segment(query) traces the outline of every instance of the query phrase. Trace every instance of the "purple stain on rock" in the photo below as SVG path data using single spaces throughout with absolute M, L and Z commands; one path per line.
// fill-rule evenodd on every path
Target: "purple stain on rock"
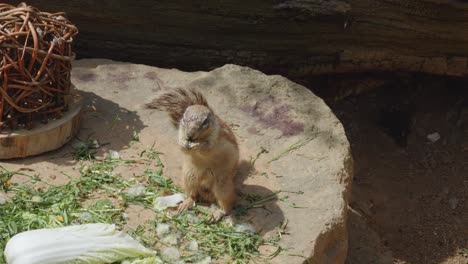
M 259 101 L 252 105 L 247 105 L 241 106 L 241 110 L 252 115 L 253 117 L 257 119 L 262 126 L 266 128 L 272 128 L 279 129 L 282 133 L 283 136 L 293 136 L 302 133 L 304 130 L 304 124 L 299 122 L 295 121 L 289 117 L 289 113 L 291 109 L 289 105 L 283 104 L 274 98 L 270 96 Z M 254 131 L 249 129 L 248 132 L 252 133 Z
M 156 72 L 152 72 L 152 71 L 150 72 L 146 72 L 144 75 L 145 78 L 152 80 L 159 80 L 158 76 Z
M 253 126 L 252 126 L 248 128 L 247 131 L 252 134 L 260 135 L 260 133 L 257 128 L 256 128 Z
M 108 72 L 107 75 L 108 80 L 113 82 L 112 83 L 118 88 L 121 90 L 128 90 L 128 86 L 127 82 L 132 79 L 134 79 L 133 74 L 132 74 L 128 72 Z
M 152 91 L 156 91 L 161 90 L 161 88 L 162 80 L 161 80 L 156 72 L 150 71 L 152 72 L 147 72 L 142 76 L 150 80 L 155 81 L 154 88 L 153 86 Z
M 132 74 L 127 72 L 109 72 L 107 75 L 107 76 L 111 81 L 116 82 L 123 83 L 121 82 L 126 82 L 134 78 Z
M 87 82 L 96 81 L 97 77 L 97 75 L 91 72 L 73 72 L 72 74 L 78 79 L 82 81 Z
M 115 71 L 117 69 L 115 65 L 107 65 L 107 70 L 111 71 Z

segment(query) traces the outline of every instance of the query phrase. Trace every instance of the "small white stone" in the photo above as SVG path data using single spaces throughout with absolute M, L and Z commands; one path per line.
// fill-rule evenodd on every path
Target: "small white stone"
M 137 186 L 131 187 L 126 190 L 126 194 L 129 196 L 133 197 L 137 197 L 144 196 L 146 192 L 146 187 L 141 185 L 139 185 Z
M 0 192 L 0 205 L 3 205 L 7 203 L 8 199 L 7 195 L 3 192 Z
M 86 165 L 81 168 L 81 173 L 87 173 L 91 172 L 91 169 L 89 165 Z
M 168 235 L 164 237 L 161 241 L 166 244 L 171 245 L 178 245 L 179 241 L 180 235 L 174 234 L 168 234 Z
M 243 224 L 239 224 L 235 226 L 236 233 L 237 232 L 248 232 L 255 233 L 256 231 L 254 227 L 249 223 L 241 223 Z
M 453 197 L 449 199 L 449 204 L 451 209 L 454 210 L 457 208 L 458 204 L 458 199 L 455 197 Z
M 161 254 L 163 259 L 168 262 L 170 263 L 174 263 L 175 261 L 179 260 L 180 256 L 180 253 L 178 249 L 174 247 L 169 247 L 165 249 L 164 249 Z
M 211 258 L 212 257 L 208 256 L 203 259 L 195 263 L 196 264 L 210 264 L 211 262 Z
M 169 233 L 170 229 L 170 225 L 169 224 L 161 223 L 159 224 L 158 224 L 156 228 L 156 232 L 158 237 L 161 238 L 168 233 Z
M 440 139 L 441 137 L 439 133 L 435 132 L 436 133 L 432 133 L 428 135 L 427 134 L 427 138 L 430 142 L 434 143 Z
M 31 199 L 32 202 L 38 203 L 42 201 L 42 198 L 39 196 L 33 196 Z
M 224 220 L 227 226 L 232 227 L 235 225 L 235 220 L 230 216 L 232 215 L 225 217 L 225 220 Z
M 113 150 L 109 150 L 108 152 L 109 154 L 109 158 L 112 159 L 120 159 L 120 155 L 117 151 Z
M 184 197 L 182 193 L 179 193 L 175 194 L 167 196 L 157 197 L 154 202 L 154 205 L 155 209 L 160 211 L 165 209 L 169 207 L 174 207 L 178 206 L 178 204 L 184 200 Z
M 97 142 L 99 141 L 95 139 L 91 141 L 90 146 L 91 147 L 95 149 L 99 148 L 100 146 L 99 142 Z
M 198 249 L 198 242 L 196 241 L 192 241 L 188 244 L 187 248 L 188 250 L 193 251 L 197 251 Z
M 91 213 L 87 212 L 83 212 L 81 213 L 80 213 L 79 217 L 82 222 L 87 222 L 93 219 L 93 215 Z
M 196 224 L 200 223 L 200 221 L 201 221 L 199 217 L 191 213 L 186 213 L 185 216 L 184 216 L 189 223 Z

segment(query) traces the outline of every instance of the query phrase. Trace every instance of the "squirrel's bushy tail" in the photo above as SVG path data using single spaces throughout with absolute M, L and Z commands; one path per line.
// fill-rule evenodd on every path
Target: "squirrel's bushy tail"
M 202 105 L 210 108 L 204 96 L 200 92 L 193 90 L 178 88 L 163 94 L 155 99 L 151 102 L 145 105 L 149 108 L 165 111 L 169 114 L 172 124 L 177 127 L 179 126 L 179 123 L 182 118 L 185 111 L 189 106 L 194 105 Z

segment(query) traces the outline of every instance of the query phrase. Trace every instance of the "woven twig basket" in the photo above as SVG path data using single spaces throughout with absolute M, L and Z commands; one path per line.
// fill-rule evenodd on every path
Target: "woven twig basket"
M 74 57 L 71 45 L 74 37 L 78 32 L 77 28 L 66 18 L 64 13 L 50 13 L 42 12 L 35 8 L 22 3 L 17 7 L 0 3 L 0 132 L 10 130 L 24 128 L 29 129 L 33 127 L 34 121 L 45 123 L 52 119 L 60 118 L 63 111 L 67 111 L 68 103 L 68 96 L 70 92 L 70 82 L 71 62 Z

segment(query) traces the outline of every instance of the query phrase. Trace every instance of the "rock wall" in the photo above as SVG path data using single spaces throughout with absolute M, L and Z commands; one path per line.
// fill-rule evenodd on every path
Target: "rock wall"
M 77 24 L 81 33 L 76 39 L 76 49 L 79 57 L 108 58 L 163 67 L 176 67 L 183 70 L 208 70 L 230 63 L 249 66 L 270 73 L 278 73 L 294 79 L 314 74 L 345 72 L 380 71 L 410 71 L 459 76 L 467 76 L 468 34 L 468 2 L 452 0 L 346 0 L 281 0 L 267 1 L 255 0 L 241 3 L 233 0 L 217 1 L 157 1 L 147 0 L 81 1 L 37 0 L 29 3 L 48 11 L 66 11 L 72 21 Z

